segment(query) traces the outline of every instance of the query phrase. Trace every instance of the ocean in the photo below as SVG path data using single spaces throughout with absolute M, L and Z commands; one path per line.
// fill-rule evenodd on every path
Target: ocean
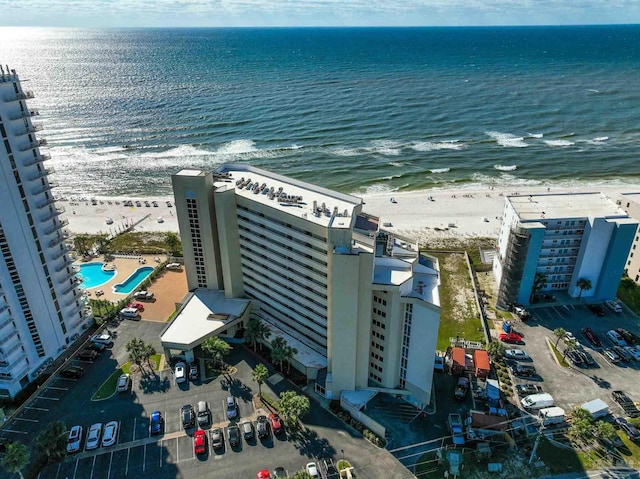
M 182 168 L 212 169 L 223 162 L 242 162 L 349 193 L 360 195 L 433 188 L 492 186 L 531 186 L 639 184 L 640 172 L 640 26 L 575 26 L 563 27 L 438 28 L 118 29 L 91 30 L 27 28 L 0 28 L 0 62 L 14 68 L 37 97 L 28 104 L 39 111 L 52 160 L 58 196 L 150 196 L 171 194 L 170 175 Z

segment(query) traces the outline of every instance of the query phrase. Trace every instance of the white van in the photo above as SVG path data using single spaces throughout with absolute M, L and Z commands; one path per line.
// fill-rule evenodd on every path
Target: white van
M 139 312 L 137 308 L 125 308 L 120 311 L 120 316 L 124 318 L 133 319 L 135 319 L 139 318 Z
M 524 408 L 529 410 L 537 410 L 554 406 L 554 399 L 550 394 L 546 393 L 540 393 L 527 396 L 521 399 L 521 403 Z
M 548 426 L 564 422 L 565 418 L 565 412 L 563 408 L 557 407 L 550 407 L 548 408 L 544 408 L 539 411 L 538 416 L 543 426 Z
M 169 270 L 181 271 L 182 267 L 183 266 L 179 263 L 170 263 L 165 266 L 165 267 L 168 271 Z

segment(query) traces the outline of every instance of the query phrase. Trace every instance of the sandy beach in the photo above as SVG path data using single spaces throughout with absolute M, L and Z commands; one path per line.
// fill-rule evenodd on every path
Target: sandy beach
M 365 212 L 379 217 L 381 223 L 386 229 L 415 238 L 422 244 L 427 242 L 431 244 L 453 238 L 461 240 L 477 237 L 497 237 L 506 195 L 519 195 L 597 191 L 601 192 L 615 201 L 621 192 L 640 192 L 640 185 L 626 185 L 625 187 L 577 188 L 558 188 L 534 187 L 515 190 L 493 188 L 463 189 L 435 189 L 402 193 L 396 192 L 367 196 L 363 196 Z M 133 224 L 134 231 L 151 232 L 179 231 L 172 197 L 140 198 L 125 198 L 132 201 L 134 206 L 125 206 L 123 198 L 103 198 L 92 200 L 67 199 L 58 201 L 65 209 L 64 217 L 69 221 L 68 230 L 74 234 L 87 233 L 93 234 L 118 232 Z M 154 200 L 158 206 L 152 206 Z

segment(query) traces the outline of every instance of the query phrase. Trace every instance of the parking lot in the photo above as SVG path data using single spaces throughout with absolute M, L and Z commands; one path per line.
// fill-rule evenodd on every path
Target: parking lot
M 606 308 L 605 316 L 595 316 L 584 304 L 562 306 L 558 305 L 540 306 L 530 309 L 532 319 L 526 322 L 515 322 L 515 329 L 523 335 L 525 345 L 506 345 L 507 348 L 524 349 L 531 357 L 538 376 L 531 378 L 516 378 L 514 384 L 535 383 L 541 386 L 544 391 L 552 395 L 557 405 L 567 410 L 593 399 L 599 398 L 608 403 L 613 414 L 621 414 L 622 410 L 611 400 L 611 391 L 620 389 L 625 391 L 633 400 L 640 400 L 640 363 L 634 360 L 612 364 L 602 353 L 603 349 L 614 345 L 606 336 L 607 331 L 616 328 L 623 328 L 638 335 L 640 331 L 637 317 L 626 308 L 620 313 L 615 313 Z M 572 366 L 566 369 L 557 364 L 546 342 L 547 337 L 555 344 L 557 338 L 552 331 L 560 327 L 572 333 L 585 350 L 591 354 L 597 363 L 595 367 L 586 367 Z M 602 342 L 602 347 L 594 347 L 581 332 L 585 326 L 591 327 Z M 558 348 L 562 351 L 565 345 L 560 341 Z
M 75 359 L 70 363 L 86 368 L 86 374 L 78 380 L 58 377 L 40 391 L 36 398 L 0 431 L 0 437 L 29 443 L 51 420 L 62 420 L 68 428 L 80 424 L 85 430 L 80 452 L 69 456 L 61 463 L 48 466 L 40 475 L 40 479 L 73 479 L 135 477 L 173 478 L 180 477 L 203 477 L 214 472 L 217 478 L 255 477 L 257 471 L 282 466 L 292 475 L 313 460 L 320 466 L 325 458 L 348 459 L 359 472 L 369 478 L 410 477 L 409 473 L 385 450 L 377 448 L 347 428 L 333 416 L 313 402 L 302 431 L 258 440 L 241 441 L 240 447 L 228 448 L 225 400 L 228 395 L 235 395 L 239 408 L 239 421 L 250 420 L 255 423 L 257 413 L 252 398 L 258 387 L 252 380 L 252 369 L 259 360 L 239 345 L 224 359 L 235 368 L 232 375 L 201 381 L 191 381 L 177 385 L 171 369 L 134 375 L 130 390 L 101 401 L 91 401 L 91 396 L 118 366 L 128 361 L 125 345 L 132 337 L 141 338 L 160 351 L 159 334 L 165 324 L 147 321 L 125 321 L 111 330 L 115 338 L 113 347 L 104 351 L 93 364 Z M 224 426 L 225 447 L 214 452 L 208 439 L 205 454 L 195 456 L 193 444 L 194 427 L 185 431 L 182 427 L 179 409 L 185 404 L 196 405 L 199 400 L 208 401 L 212 415 L 210 427 Z M 91 424 L 117 421 L 119 425 L 117 441 L 114 446 L 85 451 L 86 434 Z M 275 371 L 271 375 L 261 390 L 274 396 L 292 386 Z M 150 436 L 149 419 L 153 411 L 160 411 L 164 419 L 163 434 Z M 319 467 L 320 473 L 326 475 L 323 468 Z

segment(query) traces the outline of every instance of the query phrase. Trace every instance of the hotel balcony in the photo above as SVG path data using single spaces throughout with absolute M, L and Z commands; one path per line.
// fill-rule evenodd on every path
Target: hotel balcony
M 55 261 L 56 260 L 63 256 L 71 251 L 71 250 L 66 244 L 62 249 L 56 252 L 52 257 Z
M 50 220 L 64 213 L 66 210 L 64 207 L 60 206 L 56 207 L 41 219 L 42 223 Z M 49 233 L 44 232 L 48 235 Z
M 5 302 L 4 301 L 0 303 L 0 315 L 6 311 L 7 309 L 8 311 L 9 305 Z
M 21 151 L 26 151 L 30 150 L 44 146 L 46 146 L 48 143 L 46 139 L 41 139 L 39 140 L 30 142 L 27 146 L 21 149 Z
M 25 121 L 25 134 L 34 133 L 40 131 L 42 131 L 43 127 L 44 126 L 40 123 L 35 123 L 29 124 L 29 123 Z
M 26 166 L 32 166 L 38 163 L 39 163 L 50 160 L 51 159 L 51 155 L 47 153 L 43 153 L 39 152 L 34 158 L 29 161 L 24 162 L 25 167 Z
M 9 119 L 13 120 L 16 120 L 34 117 L 40 115 L 38 110 L 34 109 L 28 109 L 23 111 L 22 111 L 17 115 L 14 116 Z
M 52 205 L 58 200 L 55 198 L 51 197 L 46 199 L 36 204 L 35 208 L 39 210 L 51 205 Z
M 65 304 L 65 306 L 70 306 L 78 301 L 79 305 L 77 305 L 71 310 L 71 314 L 74 314 L 80 310 L 85 308 L 87 306 L 81 300 L 81 299 L 83 295 L 78 290 L 77 294 L 74 294 Z
M 12 324 L 13 322 L 13 318 L 7 314 L 5 318 L 3 319 L 1 315 L 0 318 L 0 332 L 8 325 Z M 1 338 L 1 333 L 0 336 Z
M 11 96 L 5 98 L 5 102 L 12 102 L 22 100 L 32 99 L 36 98 L 32 91 L 23 91 L 23 92 L 15 94 Z
M 51 234 L 63 228 L 68 225 L 68 220 L 64 219 L 60 221 L 56 216 L 58 215 L 53 215 L 53 217 L 55 217 L 53 226 L 50 227 L 45 230 L 44 229 L 44 234 L 47 235 Z M 52 216 L 48 217 L 52 219 Z
M 79 288 L 78 287 L 77 283 L 74 281 L 72 284 L 63 290 L 63 295 L 67 295 L 68 294 L 75 289 Z M 75 298 L 75 295 L 74 296 Z
M 23 358 L 17 356 L 27 356 L 22 349 L 21 341 L 17 341 L 16 344 L 11 345 L 0 349 L 0 362 L 5 362 L 9 364 L 13 364 Z M 20 351 L 18 355 L 14 354 L 16 351 Z M 11 357 L 12 353 L 14 356 L 13 358 Z
M 53 247 L 59 244 L 64 241 L 66 239 L 64 234 L 61 234 L 49 242 L 49 247 Z
M 33 181 L 47 176 L 51 174 L 56 173 L 55 172 L 54 168 L 46 168 L 29 177 L 28 180 Z
M 52 188 L 56 188 L 60 185 L 57 182 L 49 181 L 43 185 L 40 185 L 36 188 L 31 191 L 32 195 L 37 195 L 43 193 L 52 189 Z
M 7 342 L 14 338 L 18 336 L 18 331 L 14 328 L 10 333 L 1 339 L 0 340 L 0 348 L 5 347 L 6 349 L 6 346 Z M 20 343 L 19 340 L 18 343 Z
M 77 278 L 77 273 L 72 269 L 68 272 L 65 271 L 58 279 L 57 282 L 60 283 L 64 283 L 74 278 Z M 74 282 L 74 284 L 81 282 L 82 281 L 76 281 L 78 282 Z

